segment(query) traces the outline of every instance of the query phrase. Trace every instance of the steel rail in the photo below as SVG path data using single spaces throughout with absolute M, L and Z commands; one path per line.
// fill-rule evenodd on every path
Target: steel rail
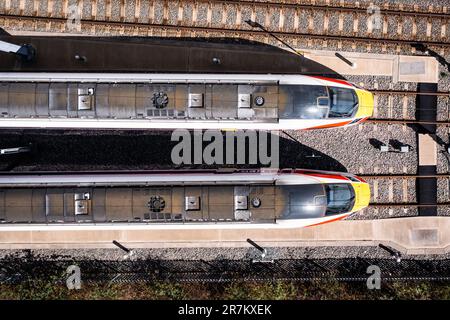
M 450 121 L 420 121 L 416 120 L 396 119 L 382 119 L 370 118 L 364 122 L 369 123 L 378 123 L 399 124 L 408 124 L 427 125 L 450 125 Z
M 450 96 L 450 92 L 421 92 L 411 91 L 403 90 L 405 91 L 399 90 L 382 90 L 372 89 L 368 89 L 371 93 L 376 94 L 389 94 L 408 95 L 417 95 L 436 96 Z
M 411 179 L 424 178 L 450 178 L 450 174 L 446 173 L 441 173 L 443 174 L 427 175 L 407 174 L 380 174 L 382 175 L 376 174 L 358 174 L 357 176 L 362 178 L 365 179 L 371 179 L 378 178 L 382 179 L 397 178 L 407 178 Z
M 124 29 L 129 28 L 135 30 L 139 28 L 146 29 L 153 29 L 170 30 L 191 32 L 196 31 L 200 32 L 226 34 L 232 34 L 235 36 L 245 36 L 258 37 L 263 36 L 268 37 L 267 32 L 258 30 L 215 27 L 176 25 L 158 24 L 137 22 L 119 21 L 102 21 L 90 19 L 80 19 L 81 26 L 84 24 L 89 27 L 100 26 L 111 26 Z M 427 46 L 450 47 L 450 42 L 439 41 L 421 40 L 394 39 L 390 38 L 364 37 L 351 35 L 309 34 L 311 33 L 275 31 L 270 30 L 271 33 L 279 37 L 306 38 L 341 41 L 358 42 L 362 42 L 366 43 L 370 42 L 409 45 L 420 43 Z M 28 16 L 0 14 L 0 19 L 20 20 L 24 20 L 36 22 L 42 22 L 48 25 L 53 22 L 67 24 L 67 19 L 58 17 L 48 17 Z

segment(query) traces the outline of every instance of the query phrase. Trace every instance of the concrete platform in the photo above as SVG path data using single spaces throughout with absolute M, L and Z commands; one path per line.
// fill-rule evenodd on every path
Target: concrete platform
M 305 57 L 321 64 L 343 75 L 362 75 L 387 76 L 392 77 L 393 82 L 410 82 L 437 83 L 439 78 L 438 71 L 438 62 L 434 57 L 376 54 L 371 54 L 352 52 L 338 52 L 355 65 L 352 67 L 335 55 L 335 51 L 311 50 L 298 50 L 303 52 Z
M 418 141 L 419 163 L 420 166 L 437 166 L 437 144 L 435 140 L 430 134 L 418 134 Z
M 106 248 L 113 247 L 112 240 L 116 240 L 130 247 L 138 248 L 161 247 L 244 247 L 249 246 L 245 239 L 250 238 L 265 246 L 318 246 L 327 245 L 346 246 L 375 245 L 382 243 L 393 247 L 406 254 L 442 254 L 450 251 L 450 219 L 446 217 L 416 217 L 410 218 L 380 219 L 382 220 L 341 221 L 313 227 L 297 229 L 262 228 L 258 229 L 245 229 L 241 226 L 234 229 L 226 229 L 214 227 L 208 229 L 182 226 L 163 226 L 158 229 L 150 229 L 144 225 L 98 225 L 50 226 L 46 227 L 25 225 L 21 226 L 0 226 L 0 249 L 79 248 Z

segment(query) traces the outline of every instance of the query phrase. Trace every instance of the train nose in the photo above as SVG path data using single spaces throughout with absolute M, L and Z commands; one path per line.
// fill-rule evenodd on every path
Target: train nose
M 369 184 L 365 183 L 352 183 L 355 193 L 355 203 L 353 209 L 350 211 L 354 212 L 362 209 L 368 206 L 370 202 L 370 198 L 371 196 Z
M 358 99 L 358 101 L 359 105 L 358 110 L 355 116 L 357 118 L 365 118 L 370 117 L 373 115 L 374 105 L 374 101 L 373 94 L 370 92 L 365 90 L 359 89 L 355 89 Z

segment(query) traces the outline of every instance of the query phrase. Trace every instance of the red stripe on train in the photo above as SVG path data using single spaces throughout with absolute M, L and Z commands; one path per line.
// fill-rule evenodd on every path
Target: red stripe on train
M 330 179 L 335 179 L 340 180 L 349 181 L 349 179 L 345 177 L 340 175 L 326 174 L 307 174 L 314 177 Z
M 329 124 L 317 126 L 305 129 L 304 130 L 320 129 L 336 127 L 344 126 L 350 123 L 352 121 L 344 121 L 346 122 L 342 122 Z
M 316 226 L 332 222 L 341 220 L 349 216 L 350 214 L 350 213 L 341 217 L 336 218 L 329 220 L 307 226 L 308 227 Z
M 355 87 L 352 84 L 347 81 L 338 79 L 329 78 L 321 76 L 313 76 L 311 77 L 316 78 L 322 80 L 333 82 L 346 85 L 353 87 Z
M 300 174 L 302 174 L 316 177 L 321 178 L 334 179 L 348 181 L 350 180 L 346 177 L 342 175 L 333 174 L 325 173 L 321 173 L 313 172 L 305 170 L 295 170 L 295 173 Z

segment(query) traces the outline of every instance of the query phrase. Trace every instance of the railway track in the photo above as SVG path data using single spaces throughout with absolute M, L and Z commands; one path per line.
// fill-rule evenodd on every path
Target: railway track
M 421 125 L 432 125 L 449 126 L 450 122 L 448 121 L 443 120 L 435 121 L 419 121 L 411 119 L 410 120 L 406 119 L 385 119 L 373 118 L 369 118 L 369 119 L 365 121 L 369 123 L 384 124 L 393 124 L 414 125 L 412 124 Z
M 244 22 L 248 20 L 257 21 L 265 28 L 294 46 L 312 46 L 315 41 L 322 40 L 322 46 L 335 46 L 339 49 L 349 44 L 354 50 L 359 42 L 370 52 L 373 44 L 381 45 L 381 51 L 386 52 L 389 46 L 393 46 L 395 51 L 400 51 L 402 46 L 415 51 L 410 45 L 418 42 L 441 49 L 441 55 L 449 46 L 449 17 L 447 7 L 392 6 L 374 7 L 360 6 L 343 2 L 341 6 L 332 5 L 327 1 L 315 4 L 297 4 L 293 1 L 264 1 L 234 0 L 158 1 L 146 0 L 136 1 L 126 0 L 118 1 L 78 0 L 77 5 L 69 5 L 69 1 L 50 1 L 33 0 L 33 6 L 25 6 L 26 0 L 6 1 L 4 6 L 0 10 L 0 22 L 2 26 L 34 31 L 85 33 L 99 35 L 110 35 L 203 36 L 218 36 L 239 37 L 267 42 L 272 40 L 266 32 L 253 29 Z
M 448 198 L 449 190 L 450 174 L 441 174 L 422 176 L 411 174 L 368 174 L 364 175 L 358 175 L 369 183 L 371 190 L 371 198 L 369 207 L 351 216 L 350 219 L 367 220 L 385 218 L 395 218 L 409 216 L 417 216 L 420 207 L 437 207 L 439 211 L 447 212 L 450 205 Z M 440 181 L 438 185 L 438 193 L 439 195 L 437 204 L 418 204 L 416 197 L 416 180 L 424 178 L 436 178 Z M 147 171 L 121 170 L 114 173 L 144 173 Z M 88 175 L 96 173 L 103 173 L 106 171 L 85 171 L 84 174 Z M 62 174 L 58 171 L 49 171 L 45 174 Z M 107 171 L 111 174 L 115 171 Z
M 352 216 L 351 219 L 374 219 L 400 217 L 419 216 L 419 208 L 424 207 L 437 207 L 438 215 L 447 215 L 449 210 L 450 204 L 449 198 L 450 174 L 445 174 L 427 175 L 421 176 L 413 174 L 402 174 L 380 175 L 375 174 L 371 175 L 358 175 L 367 181 L 371 188 L 371 198 L 369 207 L 365 209 L 361 214 Z M 416 180 L 425 178 L 438 178 L 438 198 L 436 204 L 418 204 L 416 194 Z
M 366 175 L 361 177 L 366 180 L 370 184 L 371 190 L 371 205 L 378 207 L 397 205 L 404 206 L 410 206 L 417 205 L 416 202 L 415 181 L 421 177 L 414 175 Z
M 450 174 L 443 174 L 427 175 L 405 174 L 361 174 L 357 175 L 367 181 L 371 186 L 372 194 L 371 205 L 376 206 L 389 206 L 387 207 L 396 206 L 402 207 L 409 206 L 419 207 L 420 206 L 416 203 L 415 190 L 415 181 L 418 179 L 433 178 L 440 179 L 443 185 L 450 182 Z M 138 174 L 154 173 L 154 170 L 121 170 L 117 171 L 111 170 L 105 171 L 101 170 L 99 171 L 83 171 L 82 173 L 87 175 L 104 173 L 113 174 Z M 59 171 L 44 171 L 45 175 L 58 175 L 62 173 Z M 450 205 L 448 200 L 442 199 L 438 205 Z M 74 171 L 67 171 L 66 174 L 79 174 L 82 172 Z M 0 172 L 0 175 L 5 174 L 10 175 L 12 172 Z M 18 175 L 25 174 L 29 174 L 29 172 L 17 172 Z M 231 168 L 225 172 L 232 173 Z M 251 172 L 257 169 L 247 169 Z M 165 172 L 164 170 L 160 172 Z
M 408 90 L 387 90 L 369 89 L 374 95 L 374 113 L 371 122 L 394 122 L 413 123 L 417 109 L 416 104 L 416 100 L 420 95 L 425 96 L 434 96 L 438 97 L 438 110 L 439 116 L 437 124 L 441 125 L 446 123 L 450 117 L 450 112 L 449 108 L 450 100 L 450 92 L 419 92 Z

